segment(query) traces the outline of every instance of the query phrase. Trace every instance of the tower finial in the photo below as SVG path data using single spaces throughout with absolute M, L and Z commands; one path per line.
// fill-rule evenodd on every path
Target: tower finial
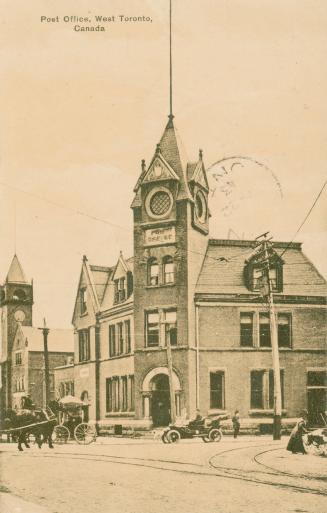
M 203 150 L 201 149 L 199 149 L 199 160 L 202 160 L 203 156 Z
M 173 118 L 173 117 L 172 94 L 172 0 L 170 0 L 169 19 L 169 34 L 170 40 L 169 38 L 170 44 L 169 43 L 170 50 L 170 109 L 169 118 L 171 122 Z

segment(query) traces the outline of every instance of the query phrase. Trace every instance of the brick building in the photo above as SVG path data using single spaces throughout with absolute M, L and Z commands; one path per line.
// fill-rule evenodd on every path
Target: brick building
M 169 419 L 170 400 L 166 349 L 168 339 L 172 348 L 174 401 L 177 416 L 191 416 L 197 406 L 205 414 L 239 409 L 242 418 L 253 419 L 258 423 L 272 417 L 274 396 L 268 308 L 259 289 L 259 270 L 253 259 L 253 241 L 215 240 L 209 238 L 208 183 L 201 150 L 197 162 L 184 161 L 172 114 L 148 167 L 143 160 L 132 206 L 134 221 L 134 257 L 127 260 L 120 254 L 116 265 L 108 267 L 93 265 L 84 256 L 73 318 L 75 333 L 75 352 L 74 379 L 75 394 L 88 403 L 90 416 L 101 424 L 141 425 L 147 427 L 166 424 Z M 308 408 L 313 422 L 320 420 L 326 405 L 326 282 L 301 250 L 301 243 L 274 242 L 274 257 L 271 276 L 277 315 L 284 417 L 296 417 L 302 408 Z
M 4 410 L 10 408 L 21 408 L 21 397 L 29 393 L 33 402 L 40 407 L 45 405 L 43 335 L 41 330 L 33 326 L 33 282 L 27 280 L 21 265 L 15 254 L 4 284 L 0 289 L 1 323 L 1 388 L 0 393 L 1 419 Z M 54 367 L 66 364 L 68 360 L 74 357 L 74 346 L 73 329 L 64 330 L 50 329 L 48 337 L 49 360 L 51 399 L 55 397 L 54 384 Z

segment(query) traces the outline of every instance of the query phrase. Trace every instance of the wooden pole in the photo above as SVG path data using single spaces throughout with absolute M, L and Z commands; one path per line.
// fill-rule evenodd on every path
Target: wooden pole
M 281 425 L 282 409 L 281 390 L 280 371 L 279 356 L 278 335 L 276 321 L 276 317 L 273 298 L 273 293 L 269 274 L 270 268 L 269 257 L 267 247 L 267 242 L 265 239 L 263 242 L 266 268 L 268 285 L 268 300 L 270 324 L 270 328 L 272 352 L 274 383 L 274 407 L 273 430 L 273 440 L 281 440 Z
M 49 403 L 50 399 L 50 381 L 49 366 L 48 345 L 48 338 L 49 330 L 46 326 L 46 321 L 44 317 L 44 327 L 39 329 L 41 329 L 43 333 L 44 349 L 44 367 L 45 389 L 45 406 L 47 407 Z

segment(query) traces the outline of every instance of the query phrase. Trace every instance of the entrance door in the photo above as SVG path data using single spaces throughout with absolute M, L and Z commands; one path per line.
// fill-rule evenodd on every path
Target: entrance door
M 327 398 L 327 374 L 325 370 L 319 370 L 315 371 L 313 370 L 308 372 L 307 379 L 308 407 L 308 420 L 310 425 L 317 426 L 325 425 L 326 420 Z
M 170 401 L 169 380 L 167 375 L 163 374 L 159 374 L 153 378 L 152 383 L 151 410 L 152 419 L 154 427 L 165 426 L 169 425 L 170 419 Z
M 327 395 L 327 389 L 321 388 L 314 389 L 308 390 L 308 420 L 310 425 L 315 426 L 323 426 L 326 421 Z

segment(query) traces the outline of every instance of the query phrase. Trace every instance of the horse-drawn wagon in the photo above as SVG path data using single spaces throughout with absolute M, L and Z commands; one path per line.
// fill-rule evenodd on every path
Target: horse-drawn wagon
M 69 439 L 75 439 L 77 443 L 86 445 L 91 443 L 96 440 L 97 433 L 95 426 L 83 421 L 83 412 L 82 410 L 83 402 L 76 397 L 68 395 L 64 397 L 57 402 L 57 407 L 52 403 L 51 405 L 52 409 L 57 410 L 58 418 L 58 423 L 54 428 L 54 432 L 53 441 L 58 444 L 62 444 L 67 443 Z
M 4 429 L 1 430 L 1 435 L 7 436 L 7 438 L 18 442 L 18 449 L 23 452 L 23 443 L 28 449 L 32 436 L 40 449 L 43 443 L 47 442 L 50 448 L 52 448 L 52 432 L 57 421 L 56 417 L 50 408 L 46 408 L 44 409 L 36 409 L 30 410 L 26 409 L 14 410 L 7 410 L 4 422 Z

